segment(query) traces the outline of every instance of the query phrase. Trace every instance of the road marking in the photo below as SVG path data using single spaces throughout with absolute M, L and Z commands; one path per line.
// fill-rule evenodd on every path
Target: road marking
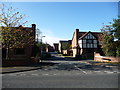
M 47 70 L 49 69 L 45 69 L 43 70 Z
M 120 73 L 120 72 L 116 71 L 113 71 L 113 73 Z
M 87 72 L 79 68 L 75 65 L 74 67 L 77 67 L 75 68 L 81 71 L 85 74 L 87 74 Z
M 95 72 L 102 72 L 100 71 L 92 71 Z
M 24 76 L 27 74 L 18 74 L 16 75 Z
M 115 72 L 108 71 L 104 71 L 104 73 L 113 73 Z
M 30 74 L 36 76 L 39 74 Z
M 78 69 L 81 71 L 85 74 L 87 74 L 87 72 L 81 69 Z
M 0 74 L 0 76 L 3 76 L 3 74 Z
M 42 74 L 45 75 L 50 75 L 48 74 Z

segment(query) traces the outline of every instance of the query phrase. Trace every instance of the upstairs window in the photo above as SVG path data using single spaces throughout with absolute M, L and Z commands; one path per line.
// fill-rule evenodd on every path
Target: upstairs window
M 92 44 L 93 42 L 93 40 L 87 40 L 86 44 L 87 43 L 88 44 Z

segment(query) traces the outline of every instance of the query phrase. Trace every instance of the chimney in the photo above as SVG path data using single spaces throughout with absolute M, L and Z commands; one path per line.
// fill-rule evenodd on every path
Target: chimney
M 79 35 L 78 36 L 79 32 L 79 29 L 77 29 L 75 30 L 76 40 L 76 45 L 78 45 L 78 41 Z
M 75 39 L 76 43 L 76 55 L 79 54 L 79 49 L 78 45 L 79 33 L 79 29 L 76 29 L 75 31 L 75 35 L 76 41 Z
M 36 29 L 36 24 L 32 24 L 32 27 L 35 32 Z
M 32 28 L 34 37 L 36 40 L 35 35 L 36 37 L 36 24 L 32 24 Z

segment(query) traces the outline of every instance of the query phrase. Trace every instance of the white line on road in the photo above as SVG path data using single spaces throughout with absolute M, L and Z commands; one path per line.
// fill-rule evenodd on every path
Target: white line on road
M 85 74 L 87 74 L 87 72 L 81 69 L 76 66 L 73 67 L 77 67 L 75 68 L 81 71 Z
M 102 72 L 100 71 L 92 71 L 95 72 Z
M 36 76 L 39 74 L 30 74 Z
M 84 74 L 87 74 L 87 72 L 83 70 L 78 68 L 78 70 L 82 71 Z
M 54 74 L 52 75 L 56 75 L 58 74 Z
M 44 75 L 50 75 L 48 74 L 41 74 Z
M 108 71 L 104 71 L 104 73 L 113 73 L 115 72 Z

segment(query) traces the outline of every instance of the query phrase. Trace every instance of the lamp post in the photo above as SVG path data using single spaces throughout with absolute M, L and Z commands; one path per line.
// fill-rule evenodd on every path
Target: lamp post
M 42 38 L 46 36 L 41 36 L 41 45 L 42 43 Z
M 43 42 L 42 44 L 42 38 L 46 36 L 41 36 L 41 53 L 40 51 L 41 55 L 42 58 L 42 53 L 43 45 L 42 47 Z

